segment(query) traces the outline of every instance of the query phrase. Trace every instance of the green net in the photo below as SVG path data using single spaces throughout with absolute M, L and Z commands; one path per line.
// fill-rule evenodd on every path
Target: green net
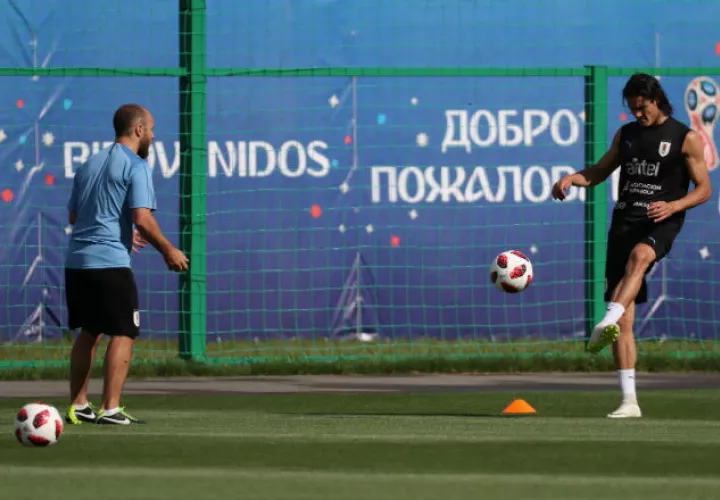
M 79 78 L 44 76 L 2 77 L 2 84 L 13 91 L 16 99 L 0 112 L 13 125 L 3 128 L 6 139 L 2 153 L 5 172 L 3 191 L 3 231 L 8 237 L 3 247 L 4 264 L 2 271 L 5 283 L 2 326 L 4 342 L 0 349 L 0 357 L 5 366 L 22 366 L 26 361 L 66 364 L 73 336 L 66 329 L 67 312 L 64 300 L 64 261 L 71 230 L 66 209 L 74 172 L 89 156 L 113 142 L 112 110 L 124 102 L 153 102 L 157 108 L 154 114 L 158 129 L 177 129 L 179 104 L 176 78 L 108 77 L 86 76 Z M 148 254 L 133 260 L 142 309 L 158 311 L 147 316 L 147 326 L 157 340 L 140 344 L 139 357 L 177 356 L 178 302 L 178 276 L 165 271 L 161 256 Z M 148 160 L 157 173 L 155 187 L 158 204 L 163 207 L 156 217 L 170 240 L 177 241 L 179 232 L 178 177 L 179 157 L 175 141 L 157 141 Z
M 218 248 L 220 240 L 227 242 L 223 254 L 209 256 L 208 297 L 216 306 L 208 311 L 208 330 L 218 338 L 210 355 L 219 357 L 364 355 L 375 352 L 404 356 L 437 353 L 468 354 L 499 349 L 498 344 L 513 340 L 513 349 L 535 349 L 522 343 L 549 335 L 555 340 L 570 339 L 583 329 L 584 301 L 563 302 L 563 287 L 583 295 L 584 213 L 581 207 L 551 206 L 538 218 L 536 201 L 547 201 L 549 182 L 583 161 L 582 146 L 570 154 L 554 145 L 553 132 L 559 141 L 576 142 L 583 130 L 583 78 L 504 77 L 502 90 L 491 77 L 462 77 L 437 69 L 436 76 L 336 77 L 242 79 L 218 78 L 208 81 L 209 136 L 208 245 Z M 534 113 L 533 126 L 540 130 L 545 120 L 565 121 L 545 138 L 500 137 L 491 113 L 467 124 L 485 94 L 492 91 L 495 101 L 529 109 L 533 100 L 557 85 L 568 89 L 568 93 L 550 95 L 546 105 L 558 111 Z M 543 256 L 534 269 L 543 278 L 533 284 L 526 307 L 514 305 L 490 284 L 489 267 L 495 255 L 513 247 L 533 258 Z M 518 139 L 538 142 L 532 159 L 518 147 L 505 153 L 501 165 L 477 161 L 462 167 L 417 163 L 403 166 L 404 159 L 443 149 L 457 158 L 467 157 L 466 145 L 479 152 L 483 141 L 518 145 Z M 579 263 L 554 276 L 542 270 L 569 258 Z M 234 94 L 248 96 L 248 107 L 224 107 Z M 244 200 L 248 207 L 242 211 L 226 205 L 227 198 Z M 263 118 L 237 130 L 248 112 Z M 449 90 L 447 104 L 432 98 L 441 88 Z M 293 165 L 282 155 L 289 148 L 296 157 Z M 340 342 L 342 338 L 374 340 L 370 343 Z M 492 204 L 488 209 L 470 207 L 472 201 Z M 282 169 L 294 176 L 303 169 L 306 175 L 282 179 Z M 466 133 L 467 143 L 456 140 L 466 124 Z M 287 118 L 289 108 L 303 118 Z M 318 88 L 331 90 L 318 100 Z M 463 103 L 459 109 L 451 109 L 452 101 Z M 571 195 L 577 204 L 582 194 L 575 192 Z M 235 279 L 222 278 L 234 269 Z M 242 224 L 233 217 L 242 213 Z M 300 147 L 305 158 L 298 162 Z

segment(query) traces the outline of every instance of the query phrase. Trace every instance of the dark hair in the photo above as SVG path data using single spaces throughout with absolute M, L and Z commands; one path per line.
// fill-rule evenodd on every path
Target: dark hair
M 146 114 L 146 110 L 142 106 L 135 104 L 125 104 L 116 110 L 113 119 L 113 125 L 116 137 L 123 137 L 129 135 L 132 131 L 132 129 L 137 121 L 145 118 Z
M 638 73 L 631 76 L 627 82 L 623 90 L 623 100 L 629 105 L 629 98 L 640 97 L 646 99 L 655 101 L 662 112 L 669 116 L 673 114 L 673 109 L 664 90 L 657 79 L 650 75 L 642 73 Z

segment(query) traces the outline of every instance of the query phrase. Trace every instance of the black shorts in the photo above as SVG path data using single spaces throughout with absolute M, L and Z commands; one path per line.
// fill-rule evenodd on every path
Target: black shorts
M 81 328 L 94 335 L 103 334 L 114 336 L 127 336 L 135 339 L 139 334 L 139 316 L 138 293 L 132 270 L 127 268 L 73 269 L 65 268 L 65 291 L 68 310 L 68 323 L 71 330 Z
M 610 301 L 615 288 L 624 276 L 627 262 L 631 252 L 637 244 L 643 243 L 652 247 L 656 254 L 656 259 L 648 268 L 645 274 L 649 273 L 657 262 L 664 258 L 669 253 L 676 238 L 683 226 L 683 220 L 668 220 L 658 223 L 653 222 L 637 224 L 631 224 L 614 221 L 608 234 L 606 271 L 605 272 L 605 291 L 604 298 L 606 302 Z M 644 276 L 638 295 L 635 300 L 637 304 L 648 302 L 647 282 Z

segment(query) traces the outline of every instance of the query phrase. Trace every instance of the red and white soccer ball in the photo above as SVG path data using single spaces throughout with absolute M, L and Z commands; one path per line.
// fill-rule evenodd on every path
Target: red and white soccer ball
M 523 291 L 532 283 L 533 277 L 533 269 L 531 261 L 526 255 L 519 251 L 515 250 L 508 250 L 498 255 L 493 262 L 490 275 L 492 283 L 500 290 L 507 293 L 518 293 Z
M 63 431 L 64 426 L 63 421 L 57 409 L 50 405 L 39 402 L 27 404 L 20 409 L 15 419 L 15 434 L 18 440 L 22 445 L 30 447 L 42 447 L 54 445 L 59 439 Z

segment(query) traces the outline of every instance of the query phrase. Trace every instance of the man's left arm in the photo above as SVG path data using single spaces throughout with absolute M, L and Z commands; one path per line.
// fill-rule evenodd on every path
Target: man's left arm
M 682 151 L 686 158 L 689 175 L 695 187 L 686 196 L 671 202 L 653 202 L 648 209 L 648 216 L 656 222 L 661 222 L 675 213 L 693 208 L 707 201 L 712 193 L 710 178 L 704 156 L 704 146 L 700 137 L 696 132 L 691 131 L 687 134 Z
M 142 206 L 148 208 L 152 211 L 156 210 L 157 204 L 152 177 L 152 171 L 145 161 L 144 164 L 135 165 L 130 177 L 136 181 L 132 184 L 130 205 L 132 209 Z M 132 249 L 135 253 L 139 253 L 139 249 L 146 247 L 149 242 L 135 225 L 133 231 L 133 245 Z M 141 174 L 143 171 L 146 175 Z

